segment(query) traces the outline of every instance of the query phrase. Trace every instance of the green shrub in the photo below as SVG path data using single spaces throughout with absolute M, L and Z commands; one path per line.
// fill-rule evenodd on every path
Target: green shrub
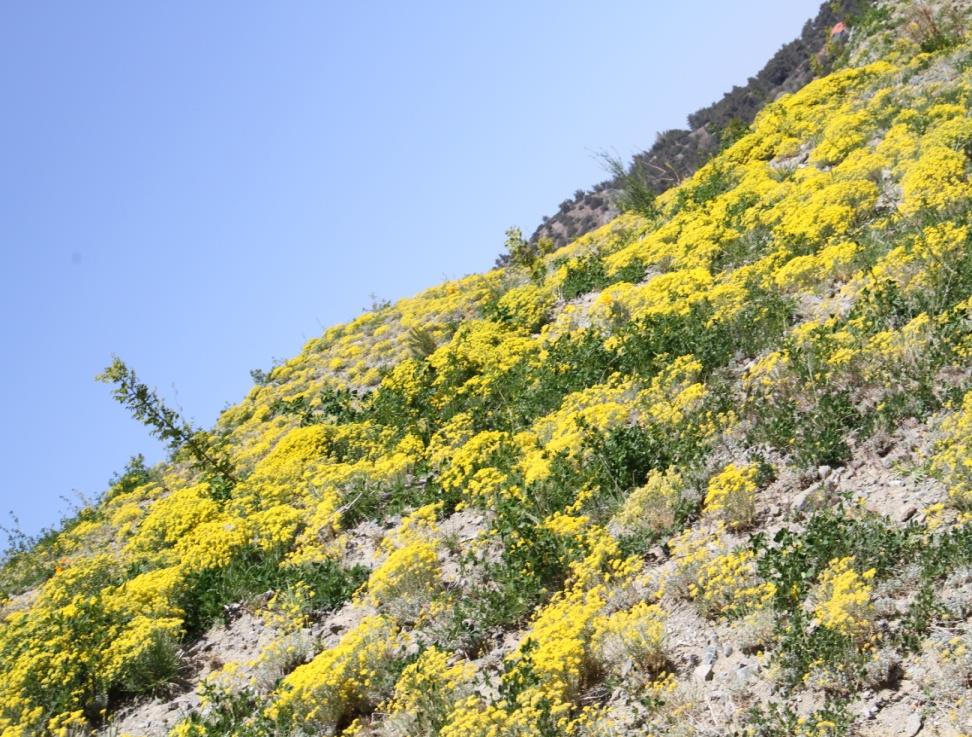
M 165 442 L 173 453 L 184 452 L 190 457 L 195 467 L 206 475 L 212 490 L 222 498 L 226 498 L 238 481 L 236 472 L 223 446 L 223 440 L 220 436 L 193 428 L 191 424 L 176 411 L 166 406 L 155 390 L 140 382 L 135 372 L 116 356 L 111 364 L 96 378 L 100 381 L 116 385 L 112 394 L 118 402 L 128 408 L 134 418 L 144 424 L 154 436 Z
M 597 253 L 570 262 L 567 267 L 567 273 L 561 287 L 561 292 L 564 299 L 569 301 L 585 294 L 602 289 L 613 281 L 608 276 L 603 262 Z
M 773 605 L 778 615 L 779 661 L 783 667 L 790 687 L 796 686 L 813 667 L 826 664 L 847 684 L 852 685 L 861 678 L 867 658 L 850 637 L 825 627 L 812 627 L 803 603 L 821 574 L 834 558 L 853 557 L 860 569 L 875 569 L 876 581 L 886 578 L 914 559 L 923 547 L 922 529 L 915 525 L 899 528 L 878 517 L 853 518 L 842 508 L 815 513 L 802 532 L 781 528 L 770 541 L 761 533 L 751 537 L 751 546 L 756 555 L 759 575 L 775 586 Z
M 622 212 L 635 212 L 650 220 L 658 216 L 658 212 L 655 201 L 657 193 L 653 189 L 645 160 L 639 157 L 635 158 L 630 166 L 626 166 L 621 159 L 604 152 L 599 155 L 607 171 L 611 174 L 614 184 L 620 189 L 616 204 Z
M 325 611 L 336 608 L 346 601 L 367 577 L 367 570 L 360 566 L 347 569 L 332 561 L 295 566 L 281 565 L 281 556 L 253 549 L 238 555 L 227 567 L 191 573 L 186 578 L 182 607 L 185 612 L 185 625 L 189 637 L 200 634 L 214 623 L 224 618 L 227 604 L 240 602 L 269 590 L 281 590 L 299 582 L 305 583 L 314 594 L 315 607 Z

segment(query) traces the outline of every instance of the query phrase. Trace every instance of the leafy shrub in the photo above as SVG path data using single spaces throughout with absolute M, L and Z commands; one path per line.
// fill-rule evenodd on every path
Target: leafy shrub
M 603 288 L 611 282 L 602 259 L 596 253 L 568 263 L 566 275 L 561 286 L 561 293 L 564 300 L 572 300 L 578 297 Z
M 205 631 L 211 624 L 224 618 L 227 604 L 238 602 L 269 590 L 283 589 L 299 581 L 303 582 L 310 588 L 317 608 L 324 611 L 336 608 L 349 599 L 367 577 L 367 569 L 360 566 L 346 570 L 332 561 L 295 566 L 281 565 L 281 557 L 256 550 L 248 550 L 235 557 L 229 566 L 189 573 L 186 578 L 183 605 L 187 630 L 190 636 Z
M 640 602 L 630 609 L 619 611 L 595 621 L 593 638 L 594 644 L 604 668 L 624 677 L 632 666 L 642 668 L 651 673 L 659 673 L 669 661 L 666 646 L 666 614 L 658 605 L 650 605 L 645 602 Z
M 635 212 L 650 220 L 658 216 L 658 210 L 655 203 L 657 193 L 647 168 L 647 163 L 644 157 L 635 157 L 630 166 L 625 166 L 622 160 L 603 151 L 600 157 L 607 170 L 611 175 L 614 183 L 620 191 L 617 200 L 617 205 L 622 212 Z
M 709 480 L 708 486 L 704 502 L 704 512 L 722 520 L 732 527 L 745 527 L 753 521 L 755 510 L 756 479 L 759 468 L 754 464 L 741 467 L 731 463 Z
M 185 450 L 198 468 L 212 479 L 212 488 L 217 495 L 225 497 L 237 482 L 236 472 L 219 438 L 202 430 L 197 430 L 174 410 L 166 406 L 156 392 L 137 380 L 137 375 L 116 356 L 111 364 L 97 379 L 103 382 L 116 384 L 113 393 L 116 400 L 128 408 L 135 419 L 146 425 L 154 436 L 166 442 L 172 452 Z

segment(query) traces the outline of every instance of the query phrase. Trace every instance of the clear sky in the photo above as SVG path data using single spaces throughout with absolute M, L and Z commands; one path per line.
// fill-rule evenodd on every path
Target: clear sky
M 528 233 L 575 190 L 606 178 L 593 152 L 610 148 L 625 156 L 648 147 L 658 131 L 685 125 L 685 116 L 750 76 L 815 13 L 820 0 L 763 0 L 461 2 L 84 2 L 10 2 L 0 5 L 0 334 L 3 419 L 0 423 L 0 511 L 13 510 L 29 533 L 56 522 L 75 489 L 94 498 L 133 453 L 160 461 L 164 451 L 93 378 L 117 354 L 197 423 L 209 427 L 223 407 L 242 398 L 251 384 L 249 370 L 292 355 L 328 325 L 354 318 L 376 296 L 397 299 L 446 279 L 490 268 L 510 224 Z

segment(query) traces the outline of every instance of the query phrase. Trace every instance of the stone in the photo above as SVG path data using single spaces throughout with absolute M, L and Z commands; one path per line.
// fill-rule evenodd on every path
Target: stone
M 915 506 L 911 504 L 906 504 L 900 511 L 898 517 L 898 521 L 902 522 L 906 522 L 912 518 L 916 514 L 918 510 Z
M 739 665 L 735 671 L 734 676 L 737 685 L 741 687 L 745 686 L 755 677 L 759 667 L 755 663 L 749 662 L 744 662 L 739 664 Z
M 712 664 L 703 662 L 694 669 L 693 674 L 693 680 L 697 683 L 703 683 L 711 680 L 713 676 L 713 668 Z
M 921 714 L 916 711 L 906 721 L 900 734 L 904 737 L 914 737 L 923 728 L 923 722 Z

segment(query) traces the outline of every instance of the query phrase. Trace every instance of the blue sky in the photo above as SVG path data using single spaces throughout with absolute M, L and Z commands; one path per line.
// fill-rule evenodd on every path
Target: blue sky
M 678 3 L 641 2 L 343 3 L 174 2 L 4 3 L 0 9 L 0 256 L 0 336 L 4 418 L 0 424 L 0 512 L 13 511 L 29 533 L 56 522 L 75 490 L 94 498 L 137 451 L 159 461 L 164 451 L 93 378 L 116 353 L 190 418 L 208 427 L 223 407 L 242 398 L 251 384 L 249 370 L 292 355 L 327 326 L 352 318 L 372 302 L 369 295 L 397 299 L 448 278 L 490 268 L 510 224 L 529 232 L 565 198 L 605 177 L 593 153 L 608 148 L 626 156 L 649 146 L 659 130 L 684 126 L 685 116 L 751 75 L 817 11 L 818 0 L 685 1 Z

